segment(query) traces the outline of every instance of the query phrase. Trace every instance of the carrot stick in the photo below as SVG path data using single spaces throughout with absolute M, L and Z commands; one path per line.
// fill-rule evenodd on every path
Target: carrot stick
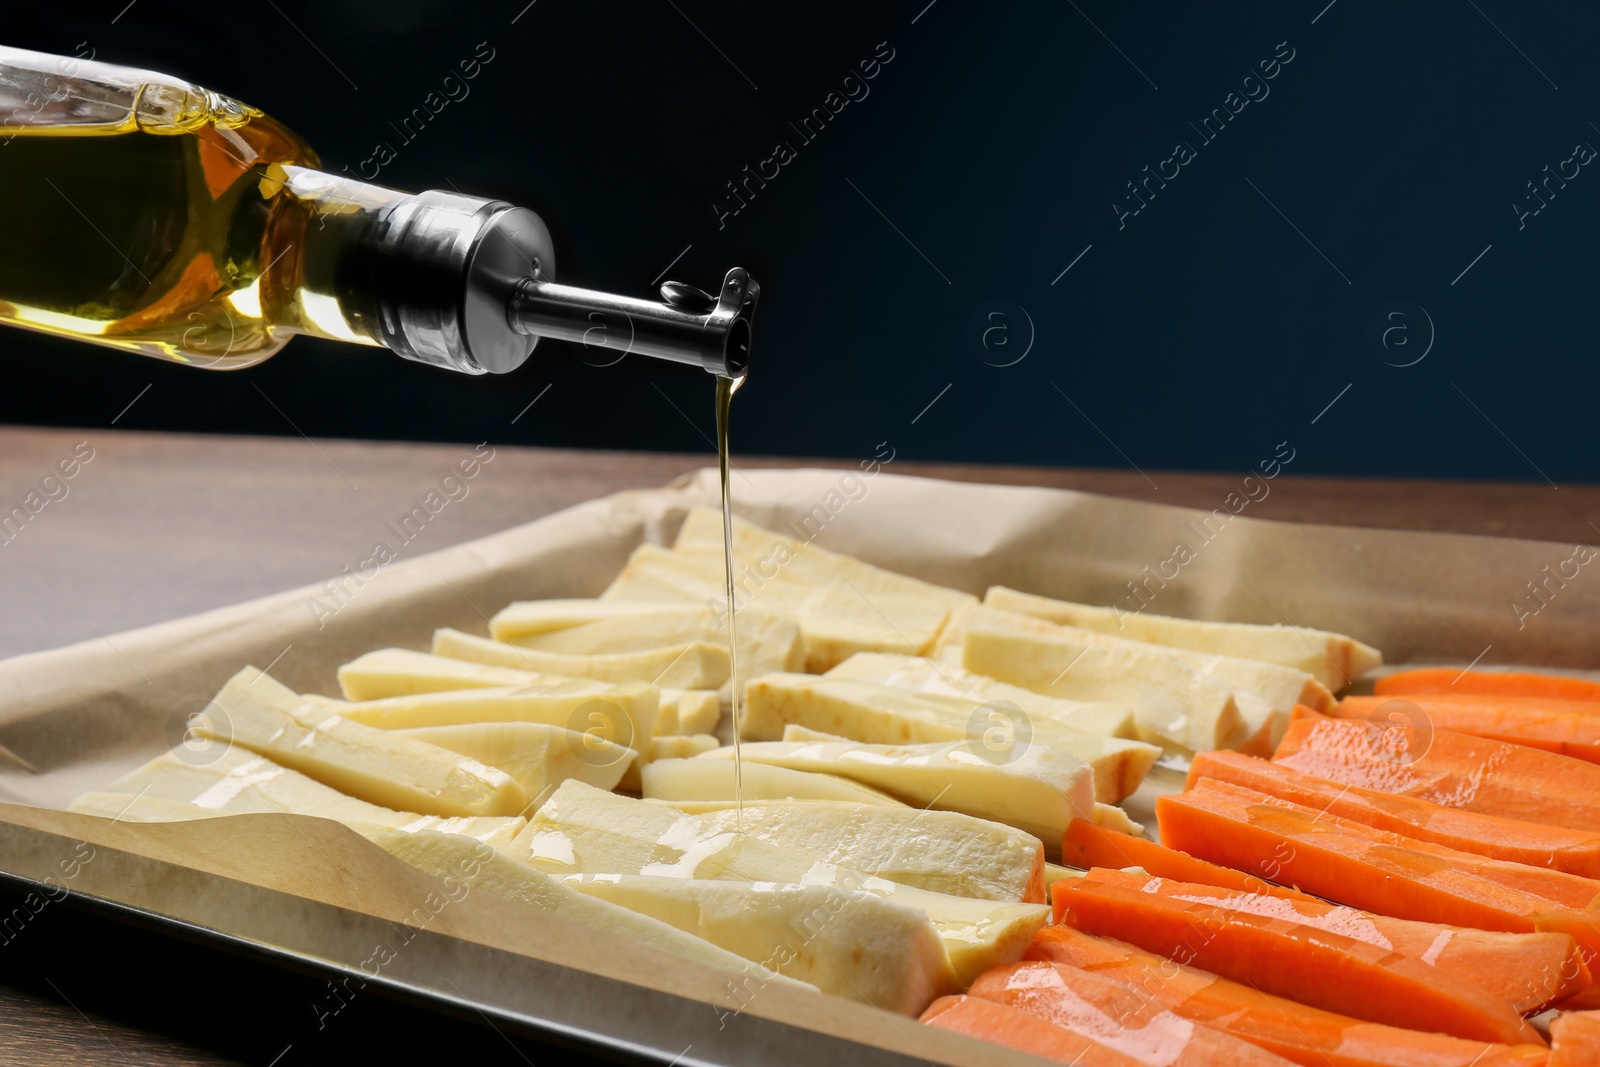
M 1296 704 L 1292 710 L 1290 718 L 1291 723 L 1305 720 L 1320 721 L 1325 720 L 1331 717 L 1317 710 L 1302 704 Z
M 1180 1067 L 1287 1067 L 1287 1060 L 1252 1043 L 1171 1012 L 1124 985 L 1067 965 L 1045 962 L 1024 962 L 1000 965 L 984 973 L 973 984 L 968 994 L 1013 1007 L 1105 1044 L 1150 1065 Z
M 1486 815 L 1447 807 L 1430 801 L 1338 783 L 1294 770 L 1289 766 L 1221 750 L 1194 756 L 1188 778 L 1190 787 L 1202 779 L 1223 780 L 1374 827 L 1483 856 L 1552 869 L 1591 878 L 1600 878 L 1600 833 Z M 1186 880 L 1222 885 L 1226 882 L 1187 876 Z M 1147 866 L 1150 873 L 1184 878 L 1179 872 L 1157 871 Z
M 1535 925 L 1538 930 L 1564 933 L 1574 938 L 1579 947 L 1580 954 L 1592 973 L 1600 973 L 1600 915 L 1592 911 L 1558 911 L 1535 915 Z M 1600 1009 L 1600 984 L 1594 984 L 1561 1002 L 1556 1006 L 1566 1009 Z
M 1304 715 L 1291 723 L 1273 758 L 1275 763 L 1343 784 L 1428 800 L 1453 808 L 1583 830 L 1600 829 L 1600 767 L 1568 757 L 1438 729 L 1365 723 Z
M 1527 672 L 1461 671 L 1454 668 L 1426 668 L 1397 673 L 1377 680 L 1373 691 L 1380 696 L 1466 694 L 1542 697 L 1567 700 L 1600 702 L 1600 682 L 1580 678 Z
M 1556 1005 L 1558 1009 L 1566 1011 L 1583 1011 L 1600 1010 L 1600 986 L 1591 985 L 1588 989 Z
M 1509 1005 L 1479 988 L 1417 962 L 1354 939 L 1277 920 L 1107 884 L 1078 880 L 1057 882 L 1066 900 L 1066 924 L 1088 933 L 1118 937 L 1146 949 L 1278 995 L 1338 1013 L 1385 1024 L 1451 1034 L 1459 1037 L 1506 1044 L 1538 1042 L 1537 1034 Z
M 1086 820 L 1076 819 L 1069 824 L 1062 843 L 1063 863 L 1083 868 L 1101 867 L 1113 869 L 1140 867 L 1151 875 L 1297 899 L 1303 895 L 1294 890 L 1273 885 L 1255 876 L 1203 861 L 1157 843 L 1106 829 Z
M 922 1023 L 1050 1059 L 1083 1067 L 1144 1067 L 1141 1061 L 1021 1010 L 981 998 L 959 995 L 941 997 L 927 1008 L 920 1019 Z
M 1159 797 L 1155 806 L 1163 834 L 1173 847 L 1226 866 L 1251 866 L 1270 856 L 1274 866 L 1265 872 L 1302 890 L 1367 910 L 1400 918 L 1514 932 L 1533 931 L 1535 913 L 1588 906 L 1600 895 L 1600 883 L 1573 875 L 1485 858 L 1383 831 L 1235 785 L 1208 779 L 1186 793 Z
M 1201 884 L 1180 882 L 1119 871 L 1096 869 L 1089 872 L 1088 881 L 1207 906 L 1219 912 L 1237 912 L 1272 919 L 1318 931 L 1341 935 L 1416 961 L 1447 975 L 1478 987 L 1505 1002 L 1518 1014 L 1529 1014 L 1587 989 L 1592 981 L 1576 940 L 1566 932 L 1504 933 L 1459 928 L 1380 915 L 1310 897 L 1286 900 Z
M 1121 983 L 1168 1011 L 1230 1033 L 1306 1067 L 1543 1067 L 1546 1050 L 1536 1045 L 1500 1045 L 1382 1025 L 1319 1009 L 1175 962 L 1120 941 L 1095 937 L 1066 926 L 1049 926 L 1037 934 L 1026 958 L 1066 964 Z
M 1345 697 L 1331 712 L 1337 718 L 1381 721 L 1387 709 L 1408 704 L 1420 709 L 1432 727 L 1523 745 L 1600 764 L 1600 710 L 1591 702 L 1522 697 L 1468 695 L 1398 697 L 1372 696 Z
M 1600 1067 L 1600 1011 L 1563 1012 L 1550 1023 L 1552 1045 L 1547 1067 Z
M 1591 985 L 1588 989 L 1556 1005 L 1558 1009 L 1566 1011 L 1583 1011 L 1600 1010 L 1600 985 Z

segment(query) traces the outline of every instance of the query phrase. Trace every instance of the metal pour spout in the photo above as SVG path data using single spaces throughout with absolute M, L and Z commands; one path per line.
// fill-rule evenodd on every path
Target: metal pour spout
M 374 210 L 347 213 L 308 233 L 309 255 L 323 258 L 345 305 L 369 323 L 373 339 L 405 358 L 468 374 L 507 373 L 527 361 L 541 337 L 557 338 L 606 354 L 606 366 L 632 354 L 698 366 L 714 375 L 737 379 L 748 371 L 754 312 L 761 288 L 742 267 L 729 269 L 716 296 L 675 280 L 660 286 L 660 301 L 629 297 L 557 283 L 553 242 L 543 221 L 534 212 L 502 202 L 435 190 L 393 198 Z
M 685 283 L 669 281 L 660 286 L 661 301 L 623 296 L 556 283 L 538 273 L 523 280 L 512 294 L 507 311 L 511 325 L 518 333 L 554 338 L 621 355 L 634 354 L 697 366 L 718 377 L 741 378 L 748 370 L 754 312 L 761 288 L 742 267 L 729 269 L 716 296 Z

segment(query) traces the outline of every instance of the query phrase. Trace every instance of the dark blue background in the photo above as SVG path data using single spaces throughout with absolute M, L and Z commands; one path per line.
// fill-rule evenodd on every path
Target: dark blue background
M 1582 140 L 1598 145 L 1594 5 L 1304 0 L 1203 5 L 925 0 L 878 5 L 669 0 L 350 3 L 285 0 L 253 6 L 96 0 L 7 10 L 5 42 L 65 54 L 86 40 L 101 59 L 164 69 L 254 103 L 301 131 L 333 169 L 358 162 L 482 40 L 496 51 L 466 100 L 448 106 L 378 179 L 401 188 L 449 187 L 516 200 L 542 211 L 558 234 L 562 280 L 638 294 L 688 245 L 671 276 L 708 285 L 737 262 L 765 286 L 752 379 L 735 407 L 735 448 L 744 453 L 863 457 L 887 439 L 903 458 L 1078 466 L 1245 470 L 1291 441 L 1294 473 L 1600 481 L 1600 461 L 1586 434 L 1596 383 L 1593 245 L 1600 208 L 1600 170 L 1589 166 L 1520 230 L 1511 204 Z M 260 368 L 221 376 L 11 330 L 0 331 L 0 421 L 103 427 L 148 383 L 154 383 L 117 427 L 706 451 L 714 420 L 709 380 L 634 360 L 599 370 L 549 341 L 519 373 L 493 380 L 450 377 L 374 351 L 302 338 Z M 791 129 L 883 41 L 895 56 L 813 143 L 801 145 Z M 1283 42 L 1295 57 L 1210 145 L 1192 129 Z M 711 202 L 783 139 L 799 157 L 721 229 Z M 1112 205 L 1183 140 L 1198 156 L 1121 230 Z M 1368 343 L 1369 321 L 1396 299 L 1426 310 L 1437 336 L 1420 364 L 1428 327 L 1414 312 L 1404 323 L 1411 347 L 1385 353 Z M 1029 326 L 1013 309 L 1001 324 L 1012 348 L 987 352 L 971 343 L 973 315 L 998 299 L 1025 310 L 1037 336 L 1021 363 L 991 366 L 1023 350 Z

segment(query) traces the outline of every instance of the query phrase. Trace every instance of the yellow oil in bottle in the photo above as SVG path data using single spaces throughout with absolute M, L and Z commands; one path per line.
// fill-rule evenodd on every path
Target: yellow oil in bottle
M 8 206 L 0 231 L 0 321 L 220 370 L 248 366 L 274 353 L 296 332 L 374 343 L 340 308 L 329 284 L 307 284 L 307 225 L 327 226 L 321 216 L 343 199 L 370 200 L 388 192 L 319 173 L 317 156 L 297 135 L 263 113 L 212 92 L 163 76 L 91 64 L 80 79 L 6 63 L 11 79 L 38 79 L 27 98 L 38 106 L 13 109 L 0 129 L 0 202 Z M 330 197 L 330 182 L 344 187 Z
M 746 379 L 742 376 L 735 378 L 717 377 L 716 390 L 717 436 L 725 556 L 732 726 L 734 752 L 736 815 L 738 829 L 742 830 L 742 763 L 740 747 L 742 697 L 738 669 L 734 558 L 730 482 L 729 419 L 732 397 Z
M 0 312 L 20 325 L 178 359 L 206 356 L 248 364 L 284 343 L 287 333 L 276 337 L 262 315 L 260 284 L 272 215 L 270 200 L 260 194 L 265 162 L 315 162 L 315 156 L 283 128 L 265 117 L 251 117 L 227 127 L 208 115 L 184 130 L 146 130 L 131 117 L 121 128 L 48 127 L 26 130 L 7 144 L 0 172 L 0 201 L 30 208 L 9 213 L 4 225 L 7 253 L 0 261 Z
M 525 362 L 540 336 L 588 342 L 596 318 L 621 313 L 628 322 L 631 351 L 724 374 L 740 373 L 748 356 L 749 321 L 760 288 L 738 267 L 729 272 L 718 298 L 672 282 L 661 301 L 635 299 L 554 283 L 555 252 L 546 226 L 533 212 L 497 201 L 438 190 L 412 195 L 324 172 L 306 142 L 262 112 L 190 83 L 157 73 L 0 47 L 0 322 L 199 366 L 226 369 L 248 366 L 273 354 L 297 332 L 387 348 L 403 358 L 470 374 L 509 372 Z

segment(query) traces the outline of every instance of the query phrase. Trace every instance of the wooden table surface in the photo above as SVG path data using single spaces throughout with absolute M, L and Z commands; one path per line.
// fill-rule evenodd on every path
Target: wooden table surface
M 26 521 L 0 530 L 0 657 L 51 648 L 325 579 L 365 552 L 390 520 L 409 511 L 473 447 L 8 428 L 0 428 L 0 519 L 18 507 L 37 509 Z M 1600 488 L 1319 478 L 1284 474 L 1250 513 L 1256 518 L 1533 538 L 1572 543 L 1590 538 L 1600 517 Z M 185 1064 L 234 1062 L 181 1017 L 122 1011 L 112 993 L 81 1005 L 70 990 L 20 970 L 19 953 L 0 945 L 0 1064 Z M 617 490 L 655 487 L 714 460 L 713 456 L 562 451 L 501 447 L 461 500 L 428 525 L 411 550 L 420 553 L 474 538 Z M 1175 505 L 1215 508 L 1243 475 L 933 465 L 896 460 L 889 471 L 954 480 L 1068 488 Z M 281 1054 L 283 1067 L 316 1058 L 303 1049 L 243 1051 L 229 1044 L 229 1054 L 264 1064 Z M 739 467 L 854 466 L 853 462 L 737 459 Z M 212 1013 L 231 996 L 225 981 L 196 1002 Z M 43 481 L 74 454 L 81 462 L 68 481 Z M 52 930 L 29 930 L 34 956 L 47 949 Z M 198 997 L 201 989 L 172 989 L 173 997 Z

